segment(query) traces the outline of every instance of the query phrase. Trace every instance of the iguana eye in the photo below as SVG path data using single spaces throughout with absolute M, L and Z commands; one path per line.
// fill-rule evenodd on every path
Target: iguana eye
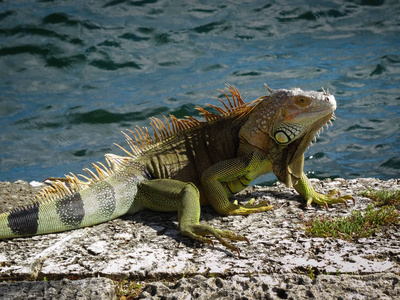
M 295 99 L 295 103 L 301 107 L 307 107 L 310 103 L 311 102 L 309 98 L 302 97 L 298 97 L 296 98 Z

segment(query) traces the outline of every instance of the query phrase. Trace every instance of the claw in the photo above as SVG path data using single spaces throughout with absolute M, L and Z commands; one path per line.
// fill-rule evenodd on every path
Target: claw
M 210 243 L 213 248 L 215 247 L 214 244 L 213 240 L 210 239 Z
M 248 238 L 244 237 L 243 237 L 245 241 L 246 241 L 249 246 L 250 244 L 250 242 Z
M 352 201 L 355 206 L 355 201 L 354 197 L 353 197 L 350 195 L 346 195 L 342 197 L 347 200 L 352 200 Z
M 312 197 L 309 197 L 308 201 L 307 199 L 307 208 L 310 207 L 311 203 L 313 202 L 313 198 Z
M 352 200 L 353 204 L 354 205 L 355 205 L 355 201 L 354 197 L 353 197 L 349 195 L 346 195 L 342 197 L 345 201 L 344 203 L 347 208 L 347 200 Z
M 328 211 L 328 209 L 329 211 L 328 206 L 326 202 L 324 203 L 326 211 Z
M 239 248 L 237 248 L 235 249 L 237 253 L 239 258 L 240 258 L 240 252 Z

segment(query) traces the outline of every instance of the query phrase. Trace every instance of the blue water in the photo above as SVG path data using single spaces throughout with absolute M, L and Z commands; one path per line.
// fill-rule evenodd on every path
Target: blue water
M 173 114 L 179 117 L 192 114 L 195 106 L 215 102 L 226 82 L 239 87 L 244 99 L 249 101 L 267 93 L 264 82 L 274 89 L 295 87 L 318 90 L 328 87 L 338 100 L 337 119 L 332 127 L 323 133 L 316 144 L 306 152 L 306 171 L 312 177 L 356 177 L 400 178 L 400 6 L 397 1 L 382 0 L 320 1 L 169 1 L 160 0 L 62 1 L 2 0 L 0 6 L 0 180 L 41 180 L 50 176 L 62 176 L 71 172 L 78 173 L 93 162 L 102 161 L 105 153 L 123 154 L 113 143 L 125 144 L 120 130 L 148 124 L 148 117 Z M 267 175 L 258 182 L 269 182 L 275 176 Z

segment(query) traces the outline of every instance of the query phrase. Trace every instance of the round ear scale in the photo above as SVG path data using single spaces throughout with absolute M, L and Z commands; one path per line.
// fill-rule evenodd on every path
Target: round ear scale
M 268 87 L 266 83 L 264 83 L 264 84 L 268 91 L 272 94 L 273 92 L 273 90 L 272 90 Z
M 288 136 L 286 132 L 279 130 L 281 131 L 277 131 L 274 136 L 277 143 L 282 144 L 282 145 L 285 144 L 289 143 L 291 140 L 289 136 Z

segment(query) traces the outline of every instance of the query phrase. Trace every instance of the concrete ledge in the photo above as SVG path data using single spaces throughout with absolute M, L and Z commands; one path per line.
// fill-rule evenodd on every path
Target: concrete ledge
M 54 299 L 61 300 L 65 299 L 96 300 L 102 299 L 109 300 L 117 299 L 115 292 L 115 288 L 112 280 L 105 278 L 89 278 L 91 279 L 77 280 L 73 280 L 63 279 L 59 281 L 39 281 L 41 282 L 26 281 L 11 283 L 0 283 L 0 299 L 11 299 L 15 300 L 28 299 Z
M 283 274 L 261 275 L 243 277 L 236 275 L 229 279 L 215 278 L 206 278 L 200 275 L 194 277 L 189 279 L 181 279 L 175 284 L 168 286 L 164 283 L 159 282 L 151 283 L 145 288 L 138 299 L 200 299 L 204 300 L 213 299 L 325 299 L 399 299 L 400 293 L 399 276 L 390 273 L 388 274 L 352 275 L 324 275 L 318 276 L 315 280 L 311 280 L 309 276 L 297 274 Z
M 246 216 L 220 216 L 210 208 L 203 208 L 201 221 L 221 229 L 229 229 L 249 238 L 251 244 L 238 243 L 241 249 L 241 256 L 231 253 L 216 242 L 215 248 L 202 244 L 180 235 L 178 231 L 175 213 L 143 212 L 87 228 L 62 233 L 0 241 L 0 276 L 3 282 L 0 287 L 0 295 L 12 295 L 11 289 L 31 291 L 35 288 L 20 288 L 28 284 L 35 286 L 35 282 L 23 283 L 14 280 L 36 280 L 43 291 L 50 285 L 69 285 L 78 281 L 65 281 L 65 278 L 77 278 L 87 285 L 96 277 L 115 279 L 128 278 L 152 283 L 145 288 L 140 297 L 145 298 L 175 297 L 203 292 L 207 295 L 242 295 L 247 297 L 251 294 L 279 299 L 282 295 L 294 298 L 312 297 L 328 299 L 329 290 L 335 295 L 342 293 L 345 300 L 350 292 L 360 296 L 369 293 L 388 300 L 399 294 L 400 233 L 397 227 L 389 228 L 369 238 L 361 239 L 355 243 L 334 239 L 313 238 L 307 237 L 302 229 L 303 221 L 315 215 L 335 217 L 349 215 L 352 210 L 364 210 L 371 200 L 356 195 L 368 187 L 375 189 L 399 189 L 399 180 L 381 181 L 377 179 L 368 179 L 312 181 L 317 190 L 325 193 L 332 189 L 339 189 L 342 195 L 353 194 L 357 203 L 347 209 L 342 205 L 333 205 L 328 212 L 321 207 L 306 208 L 303 200 L 294 191 L 279 184 L 272 187 L 252 187 L 236 197 L 239 201 L 247 201 L 253 197 L 258 201 L 268 199 L 276 208 L 268 212 Z M 24 182 L 11 183 L 0 182 L 0 212 L 22 204 L 32 198 L 35 188 Z M 308 275 L 310 267 L 316 276 L 314 282 Z M 111 293 L 101 299 L 114 299 Z M 42 299 L 53 299 L 48 294 Z M 44 278 L 55 282 L 43 282 Z M 80 286 L 71 285 L 78 291 Z M 390 292 L 385 291 L 391 286 Z

